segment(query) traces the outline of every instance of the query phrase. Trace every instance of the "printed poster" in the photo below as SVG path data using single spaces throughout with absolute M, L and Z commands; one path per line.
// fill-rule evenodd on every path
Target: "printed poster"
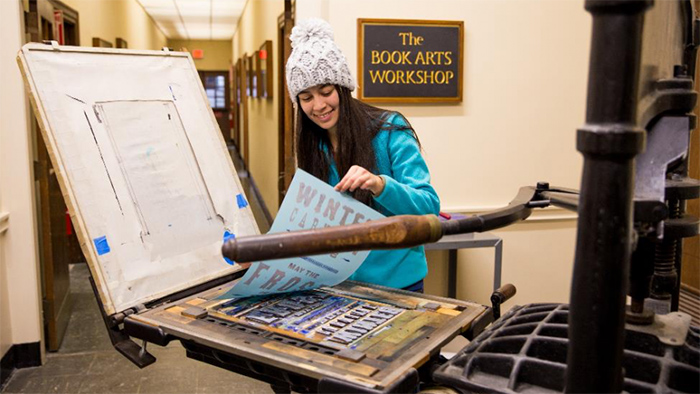
M 371 251 L 356 251 L 312 256 L 282 259 L 253 263 L 241 280 L 219 299 L 271 294 L 313 289 L 322 286 L 332 286 L 346 280 L 363 262 Z M 306 230 L 359 223 L 380 219 L 385 217 L 347 194 L 335 191 L 333 187 L 298 168 L 269 233 L 276 233 L 290 231 Z

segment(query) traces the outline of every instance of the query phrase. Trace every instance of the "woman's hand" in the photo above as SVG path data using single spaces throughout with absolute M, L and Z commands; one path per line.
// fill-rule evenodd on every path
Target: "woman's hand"
M 358 188 L 364 190 L 369 190 L 375 196 L 381 194 L 384 189 L 385 183 L 384 179 L 380 176 L 374 174 L 361 166 L 353 165 L 335 187 L 335 190 L 342 192 L 348 191 L 353 192 Z

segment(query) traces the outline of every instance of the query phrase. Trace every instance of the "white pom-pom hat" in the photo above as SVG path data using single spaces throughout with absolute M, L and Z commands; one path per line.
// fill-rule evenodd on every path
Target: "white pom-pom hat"
M 294 27 L 290 36 L 292 48 L 292 52 L 286 64 L 286 75 L 287 85 L 291 99 L 296 104 L 298 95 L 301 91 L 314 86 L 324 84 L 330 84 L 343 86 L 351 90 L 355 89 L 356 84 L 349 70 L 345 57 L 334 41 L 332 28 L 326 21 L 316 18 L 310 18 L 302 21 Z

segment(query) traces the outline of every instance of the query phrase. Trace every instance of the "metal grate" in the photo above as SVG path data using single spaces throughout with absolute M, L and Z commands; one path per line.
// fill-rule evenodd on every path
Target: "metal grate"
M 514 308 L 483 333 L 447 363 L 439 368 L 434 375 L 434 381 L 466 391 L 506 393 L 564 392 L 568 343 L 568 305 L 556 304 L 532 304 Z M 644 392 L 680 392 L 695 393 L 700 392 L 700 328 L 691 327 L 684 345 L 677 347 L 664 345 L 654 336 L 626 329 L 624 364 L 625 377 L 623 390 L 631 393 Z

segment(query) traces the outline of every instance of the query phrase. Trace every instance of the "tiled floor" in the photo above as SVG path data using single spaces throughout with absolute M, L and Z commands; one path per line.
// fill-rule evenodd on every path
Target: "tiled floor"
M 1 393 L 273 393 L 269 385 L 186 357 L 185 351 L 177 341 L 164 348 L 150 344 L 147 350 L 157 358 L 157 362 L 143 369 L 136 367 L 112 347 L 88 279 L 87 265 L 83 263 L 71 264 L 71 289 L 75 302 L 66 334 L 58 352 L 47 354 L 46 363 L 39 367 L 16 370 L 2 389 Z M 245 191 L 262 232 L 266 232 L 269 226 L 253 194 Z M 250 185 L 246 173 L 240 178 L 244 188 Z M 241 168 L 233 151 L 234 161 L 239 172 Z

